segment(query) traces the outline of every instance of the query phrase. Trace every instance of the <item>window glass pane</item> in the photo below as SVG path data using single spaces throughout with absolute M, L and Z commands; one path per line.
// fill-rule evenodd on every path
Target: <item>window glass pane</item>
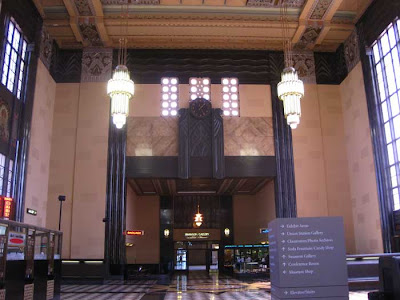
M 387 80 L 389 92 L 389 96 L 390 95 L 396 91 L 396 85 L 394 75 L 392 62 L 390 53 L 389 55 L 388 54 L 384 59 L 385 65 L 385 69 Z
M 388 38 L 387 34 L 384 34 L 381 39 L 381 43 L 383 55 L 386 55 L 389 51 L 390 50 Z
M 400 138 L 400 115 L 399 115 L 393 119 L 393 123 L 395 136 L 396 140 L 398 138 Z
M 22 59 L 26 60 L 25 59 L 26 50 L 27 46 L 27 43 L 24 39 L 23 43 L 22 54 Z
M 393 48 L 396 44 L 396 40 L 393 25 L 388 31 L 389 40 L 390 44 L 390 47 Z
M 396 167 L 394 166 L 390 168 L 390 172 L 391 178 L 392 187 L 396 187 L 398 185 L 397 176 Z
M 392 142 L 392 138 L 391 134 L 390 123 L 388 123 L 390 122 L 386 123 L 384 127 L 385 129 L 386 142 L 387 144 Z
M 15 29 L 14 34 L 13 43 L 13 47 L 16 51 L 17 50 L 19 49 L 20 35 L 20 34 L 17 29 L 16 31 Z
M 393 144 L 389 144 L 387 147 L 388 156 L 389 164 L 390 165 L 394 164 L 394 159 L 393 148 Z
M 384 82 L 383 77 L 381 63 L 380 63 L 376 65 L 377 77 L 379 87 L 380 97 L 381 101 L 384 101 L 386 99 L 386 95 L 384 86 Z
M 394 95 L 390 98 L 391 112 L 392 117 L 398 114 L 399 112 L 399 105 L 398 101 L 397 94 Z
M 393 63 L 394 65 L 395 75 L 397 82 L 397 89 L 400 89 L 400 62 L 398 54 L 398 51 L 396 47 L 392 50 Z
M 399 192 L 398 188 L 396 188 L 392 190 L 393 199 L 394 203 L 394 210 L 396 210 L 400 209 L 400 205 Z
M 387 122 L 389 118 L 388 114 L 387 103 L 385 100 L 384 102 L 382 102 L 381 106 L 382 108 L 383 122 Z
M 380 61 L 379 48 L 378 43 L 376 43 L 373 47 L 374 57 L 375 63 L 378 63 Z
M 14 26 L 12 22 L 9 22 L 9 28 L 8 32 L 7 41 L 10 43 L 12 43 L 13 34 L 14 30 Z

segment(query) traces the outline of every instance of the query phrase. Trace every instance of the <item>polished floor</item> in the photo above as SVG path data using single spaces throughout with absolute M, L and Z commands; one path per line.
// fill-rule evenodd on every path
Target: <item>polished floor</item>
M 270 286 L 268 281 L 259 280 L 249 281 L 242 281 L 223 275 L 218 275 L 218 273 L 207 274 L 206 272 L 191 272 L 187 275 L 177 275 L 170 279 L 163 278 L 155 279 L 141 279 L 125 281 L 106 281 L 102 284 L 63 284 L 61 288 L 61 300 L 93 299 L 100 300 L 196 300 L 226 300 L 230 299 L 237 300 L 245 299 L 250 300 L 266 300 L 271 299 L 269 291 Z M 363 292 L 350 292 L 350 300 L 368 300 L 367 291 Z

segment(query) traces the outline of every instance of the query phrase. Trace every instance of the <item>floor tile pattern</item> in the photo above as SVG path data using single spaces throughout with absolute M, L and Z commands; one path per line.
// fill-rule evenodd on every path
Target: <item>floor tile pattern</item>
M 271 298 L 269 291 L 270 285 L 268 281 L 259 279 L 242 281 L 225 275 L 219 275 L 215 273 L 209 275 L 204 272 L 191 272 L 187 275 L 176 275 L 167 283 L 163 284 L 159 284 L 157 280 L 139 279 L 124 281 L 112 280 L 104 281 L 103 284 L 88 284 L 75 282 L 72 284 L 63 284 L 61 288 L 61 300 L 168 300 L 270 300 Z M 368 300 L 368 291 L 350 292 L 350 300 Z

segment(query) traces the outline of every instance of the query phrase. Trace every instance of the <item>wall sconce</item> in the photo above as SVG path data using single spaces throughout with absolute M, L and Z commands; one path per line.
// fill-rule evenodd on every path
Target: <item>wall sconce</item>
M 229 228 L 225 228 L 224 231 L 225 236 L 228 237 L 229 237 L 230 233 L 230 229 Z
M 170 230 L 168 229 L 164 229 L 164 237 L 167 238 L 168 238 L 170 234 Z

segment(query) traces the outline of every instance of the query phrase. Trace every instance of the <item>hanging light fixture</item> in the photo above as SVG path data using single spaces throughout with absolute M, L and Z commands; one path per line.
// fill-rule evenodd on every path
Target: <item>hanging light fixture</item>
M 129 102 L 131 98 L 134 94 L 134 82 L 130 78 L 129 70 L 126 65 L 127 63 L 127 41 L 126 37 L 119 39 L 118 64 L 114 71 L 112 78 L 108 82 L 107 89 L 107 93 L 111 99 L 111 115 L 116 128 L 121 129 L 126 123 L 126 119 L 129 113 Z M 126 27 L 127 29 L 128 25 L 127 23 Z M 128 11 L 128 4 L 127 9 Z
M 294 69 L 293 64 L 292 45 L 289 33 L 287 11 L 287 0 L 282 0 L 281 5 L 281 17 L 283 36 L 283 46 L 285 67 L 281 75 L 281 82 L 278 83 L 277 88 L 278 98 L 283 101 L 284 107 L 284 113 L 287 120 L 287 124 L 293 129 L 297 128 L 298 124 L 300 123 L 301 109 L 300 101 L 304 94 L 304 84 L 298 77 L 297 71 Z
M 194 220 L 194 224 L 196 227 L 200 227 L 202 225 L 203 221 L 203 215 L 200 213 L 199 209 L 199 205 L 198 203 L 197 209 L 197 213 L 195 215 Z

